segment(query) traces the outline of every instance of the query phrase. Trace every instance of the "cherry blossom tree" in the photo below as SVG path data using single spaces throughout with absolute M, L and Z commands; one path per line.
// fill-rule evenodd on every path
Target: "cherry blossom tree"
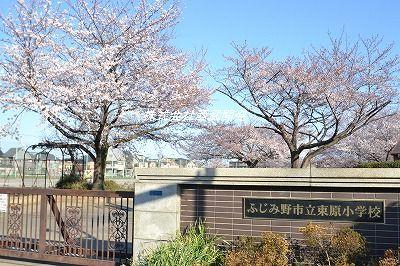
M 231 99 L 238 105 L 258 119 L 259 126 L 276 133 L 285 142 L 290 154 L 292 168 L 305 167 L 309 165 L 312 158 L 346 138 L 373 121 L 379 119 L 386 114 L 385 110 L 393 108 L 392 104 L 396 93 L 396 85 L 399 62 L 399 57 L 391 54 L 392 46 L 383 46 L 381 40 L 377 37 L 366 39 L 361 39 L 354 43 L 349 43 L 342 38 L 336 39 L 332 38 L 330 47 L 315 48 L 305 51 L 301 57 L 292 57 L 279 61 L 271 59 L 269 48 L 252 49 L 246 45 L 234 45 L 235 55 L 226 58 L 227 66 L 216 73 L 216 79 L 220 84 L 219 91 Z
M 0 87 L 5 96 L 1 98 L 6 105 L 39 113 L 52 126 L 66 138 L 80 145 L 95 162 L 94 179 L 94 189 L 103 188 L 105 166 L 108 149 L 136 140 L 145 139 L 157 139 L 164 134 L 172 134 L 174 128 L 182 124 L 182 119 L 177 119 L 176 113 L 196 110 L 208 101 L 208 93 L 201 85 L 202 60 L 181 52 L 171 45 L 172 31 L 180 16 L 180 11 L 177 3 L 165 0 L 145 1 L 118 0 L 114 1 L 98 0 L 68 0 L 60 1 L 56 4 L 48 0 L 19 0 L 16 4 L 16 9 L 7 16 L 2 16 L 4 39 L 1 46 L 0 73 Z
M 353 167 L 362 163 L 369 162 L 380 162 L 392 160 L 390 154 L 393 149 L 400 140 L 400 113 L 386 118 L 378 120 L 366 126 L 349 137 L 340 142 L 320 155 L 316 157 L 314 161 L 316 165 L 324 167 Z
M 193 136 L 189 141 L 185 143 L 184 148 L 187 156 L 193 160 L 209 162 L 211 159 L 214 163 L 216 159 L 236 159 L 245 163 L 248 167 L 253 168 L 261 165 L 270 167 L 283 165 L 285 160 L 285 147 L 281 140 L 272 133 L 265 132 L 265 130 L 260 130 L 249 124 L 243 125 L 236 125 L 232 123 L 209 123 L 202 126 L 199 134 Z

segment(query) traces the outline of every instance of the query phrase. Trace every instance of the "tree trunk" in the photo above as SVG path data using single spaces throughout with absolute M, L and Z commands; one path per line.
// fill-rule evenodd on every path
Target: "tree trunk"
M 314 157 L 306 156 L 303 160 L 302 165 L 301 163 L 301 168 L 305 168 L 310 167 L 311 161 L 311 159 Z
M 69 154 L 71 163 L 72 165 L 70 173 L 71 176 L 75 177 L 76 175 L 76 166 L 77 164 L 75 156 L 73 150 L 70 148 L 67 149 L 67 150 Z M 78 178 L 81 179 L 81 176 Z
M 291 168 L 300 168 L 300 161 L 299 154 L 295 152 L 291 152 Z
M 108 148 L 103 147 L 96 151 L 96 157 L 94 161 L 94 168 L 93 185 L 92 189 L 95 190 L 104 190 L 104 181 L 106 164 L 106 160 L 108 152 Z
M 393 146 L 387 151 L 385 161 L 389 161 L 389 156 L 390 158 L 391 153 L 395 146 Z

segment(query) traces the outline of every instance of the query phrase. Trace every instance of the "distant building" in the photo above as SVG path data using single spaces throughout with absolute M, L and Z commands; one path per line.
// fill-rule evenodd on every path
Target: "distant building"
M 119 149 L 111 148 L 110 148 L 107 156 L 105 173 L 107 177 L 116 178 L 123 178 L 133 176 L 133 157 L 131 153 Z
M 159 168 L 160 166 L 160 160 L 158 159 L 147 159 L 147 167 L 145 168 Z
M 109 178 L 125 178 L 130 177 L 134 175 L 133 168 L 134 170 L 134 160 L 133 155 L 120 149 L 110 148 L 107 155 L 106 162 L 105 172 L 105 176 Z M 90 178 L 93 173 L 94 169 L 94 164 L 93 160 L 89 157 L 87 157 L 86 164 L 86 176 Z
M 138 167 L 141 168 L 194 168 L 198 166 L 192 161 L 188 159 L 182 158 L 175 158 L 163 157 L 158 159 L 154 159 L 146 158 L 145 160 L 146 164 L 143 164 L 143 167 Z
M 182 158 L 172 158 L 164 157 L 157 159 L 149 158 L 143 155 L 137 154 L 133 154 L 129 152 L 114 148 L 110 148 L 107 156 L 106 163 L 105 176 L 108 178 L 129 178 L 134 176 L 134 169 L 137 168 L 194 168 L 198 166 L 192 161 L 188 159 Z M 94 169 L 94 165 L 93 161 L 89 158 L 86 164 L 86 175 L 88 178 L 92 174 Z
M 23 160 L 24 158 L 25 153 L 25 149 L 19 147 L 17 148 L 11 148 L 6 152 L 1 155 L 2 158 L 6 158 L 14 160 Z M 31 159 L 31 158 L 30 154 L 27 154 L 27 158 Z
M 24 163 L 24 155 L 25 157 L 25 170 L 27 174 L 31 173 L 35 170 L 34 165 L 34 159 L 31 154 L 27 153 L 25 155 L 25 149 L 19 147 L 17 148 L 11 148 L 5 153 L 1 152 L 0 157 L 0 176 L 5 177 L 12 177 L 21 176 L 23 171 Z
M 178 158 L 162 158 L 159 160 L 160 162 L 159 168 L 195 168 L 196 166 L 193 161 L 189 160 L 190 159 Z
M 57 158 L 55 155 L 42 150 L 28 150 L 26 153 L 26 149 L 19 147 L 15 148 L 11 148 L 6 152 L 0 152 L 0 177 L 5 178 L 14 177 L 22 178 L 23 174 L 28 178 L 44 177 L 45 175 L 50 178 L 54 178 L 58 179 L 62 174 L 69 173 L 72 167 L 72 162 L 67 160 L 63 163 L 61 159 Z
M 229 166 L 227 167 L 232 168 L 248 168 L 248 165 L 245 163 L 240 161 L 234 160 L 236 161 L 229 161 Z
M 73 166 L 72 162 L 67 160 L 63 161 L 52 154 L 45 152 L 36 152 L 29 150 L 26 153 L 24 148 L 19 147 L 17 148 L 11 148 L 6 152 L 0 151 L 0 177 L 22 177 L 24 172 L 26 176 L 34 177 L 43 176 L 46 172 L 48 176 L 57 178 L 61 176 L 62 172 L 69 173 Z M 108 178 L 127 178 L 134 177 L 134 168 L 194 168 L 198 166 L 191 160 L 183 158 L 172 158 L 164 157 L 157 159 L 152 159 L 145 156 L 114 148 L 110 148 L 106 159 L 105 176 Z M 85 177 L 91 178 L 94 170 L 94 163 L 90 157 L 85 156 Z M 82 165 L 78 170 L 82 169 Z
M 140 155 L 136 154 L 138 155 L 133 155 L 132 159 L 132 163 L 134 168 L 148 168 L 148 158 L 146 156 Z

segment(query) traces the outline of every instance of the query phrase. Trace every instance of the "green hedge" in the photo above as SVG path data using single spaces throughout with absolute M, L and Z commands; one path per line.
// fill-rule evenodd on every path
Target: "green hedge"
M 400 168 L 400 161 L 388 161 L 386 162 L 370 162 L 361 164 L 356 167 L 358 168 Z
M 64 178 L 59 180 L 56 184 L 56 188 L 63 189 L 72 189 L 85 190 L 89 190 L 92 188 L 92 184 L 87 182 L 86 180 L 83 180 L 76 176 L 65 176 Z M 125 190 L 124 188 L 114 181 L 112 180 L 105 180 L 104 183 L 104 189 L 107 190 L 112 191 Z

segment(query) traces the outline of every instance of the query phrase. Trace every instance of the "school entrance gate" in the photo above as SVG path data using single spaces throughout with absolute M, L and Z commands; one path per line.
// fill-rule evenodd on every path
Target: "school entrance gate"
M 67 263 L 81 265 L 116 265 L 125 263 L 132 258 L 133 222 L 134 192 L 87 191 L 56 189 L 18 188 L 2 188 L 0 190 L 0 256 L 31 259 L 52 262 Z

